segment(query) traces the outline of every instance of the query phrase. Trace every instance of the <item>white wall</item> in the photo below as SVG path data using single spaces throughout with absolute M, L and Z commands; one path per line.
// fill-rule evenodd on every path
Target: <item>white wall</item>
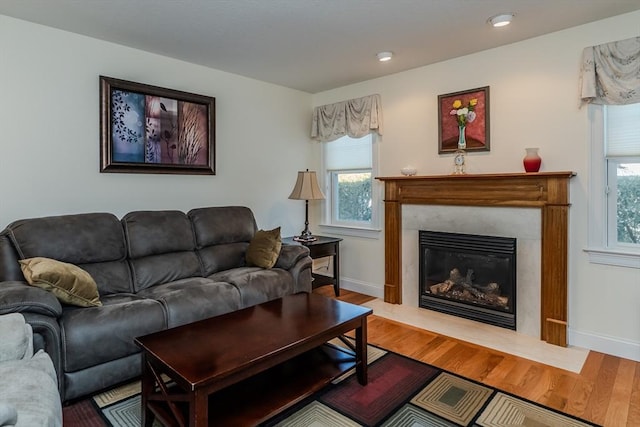
M 296 172 L 310 166 L 312 162 L 309 139 L 311 95 L 270 84 L 7 17 L 0 15 L 0 229 L 15 219 L 67 213 L 106 211 L 120 216 L 132 210 L 151 209 L 176 209 L 185 211 L 202 206 L 245 205 L 253 208 L 259 228 L 269 228 L 281 225 L 285 236 L 297 233 L 304 223 L 304 203 L 287 199 L 295 182 Z M 122 174 L 99 174 L 99 74 L 112 77 L 216 97 L 216 156 L 217 176 Z
M 401 168 L 410 164 L 418 168 L 418 175 L 449 174 L 452 169 L 452 156 L 437 154 L 437 95 L 490 85 L 490 153 L 469 153 L 467 160 L 469 173 L 523 172 L 522 161 L 526 147 L 539 147 L 543 160 L 542 171 L 576 171 L 577 175 L 571 183 L 569 274 L 569 339 L 572 344 L 640 360 L 640 270 L 591 264 L 583 250 L 587 246 L 588 160 L 588 129 L 587 108 L 579 108 L 578 78 L 581 54 L 584 47 L 637 36 L 640 32 L 640 12 L 634 12 L 506 46 L 313 95 L 313 106 L 376 93 L 381 94 L 384 113 L 385 131 L 380 147 L 381 176 L 398 176 Z M 384 279 L 384 237 L 376 240 L 346 237 L 341 254 L 343 258 L 341 269 L 345 285 L 360 289 L 371 289 L 373 294 L 382 295 Z

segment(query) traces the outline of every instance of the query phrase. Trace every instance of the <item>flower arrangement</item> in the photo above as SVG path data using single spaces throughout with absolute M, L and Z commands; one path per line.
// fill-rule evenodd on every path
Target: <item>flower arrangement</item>
M 458 99 L 454 101 L 452 105 L 453 109 L 450 111 L 450 115 L 455 116 L 458 124 L 461 127 L 465 127 L 469 123 L 473 122 L 476 118 L 475 107 L 478 101 L 477 98 L 474 98 L 469 101 L 467 105 L 463 107 L 462 101 Z

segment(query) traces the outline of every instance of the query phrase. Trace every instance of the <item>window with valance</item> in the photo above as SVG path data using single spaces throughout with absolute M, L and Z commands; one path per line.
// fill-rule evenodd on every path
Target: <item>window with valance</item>
M 321 174 L 326 198 L 322 225 L 328 228 L 333 234 L 368 235 L 372 232 L 377 232 L 379 220 L 379 199 L 374 178 L 378 171 L 377 137 L 382 135 L 382 108 L 379 94 L 364 97 L 316 107 L 313 113 L 311 135 L 313 139 L 323 143 L 322 152 L 322 170 Z
M 581 67 L 581 102 L 590 104 L 589 111 L 591 126 L 591 169 L 589 225 L 589 254 L 592 262 L 640 268 L 640 37 L 584 48 Z

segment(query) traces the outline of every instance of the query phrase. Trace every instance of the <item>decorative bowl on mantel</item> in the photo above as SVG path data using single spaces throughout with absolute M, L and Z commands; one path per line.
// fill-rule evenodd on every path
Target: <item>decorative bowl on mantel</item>
M 416 175 L 417 171 L 417 170 L 415 167 L 411 166 L 405 166 L 407 167 L 403 167 L 401 170 L 402 175 L 407 176 L 411 176 Z

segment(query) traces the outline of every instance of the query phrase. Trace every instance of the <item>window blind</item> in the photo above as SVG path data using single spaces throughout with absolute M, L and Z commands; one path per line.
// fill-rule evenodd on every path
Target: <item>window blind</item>
M 327 170 L 372 169 L 372 136 L 370 134 L 360 138 L 356 139 L 346 136 L 342 137 L 330 142 L 326 142 L 325 151 L 326 158 L 325 165 Z
M 606 122 L 605 136 L 606 140 L 605 149 L 605 153 L 606 157 L 640 157 L 640 103 L 635 104 L 621 105 L 606 105 Z

